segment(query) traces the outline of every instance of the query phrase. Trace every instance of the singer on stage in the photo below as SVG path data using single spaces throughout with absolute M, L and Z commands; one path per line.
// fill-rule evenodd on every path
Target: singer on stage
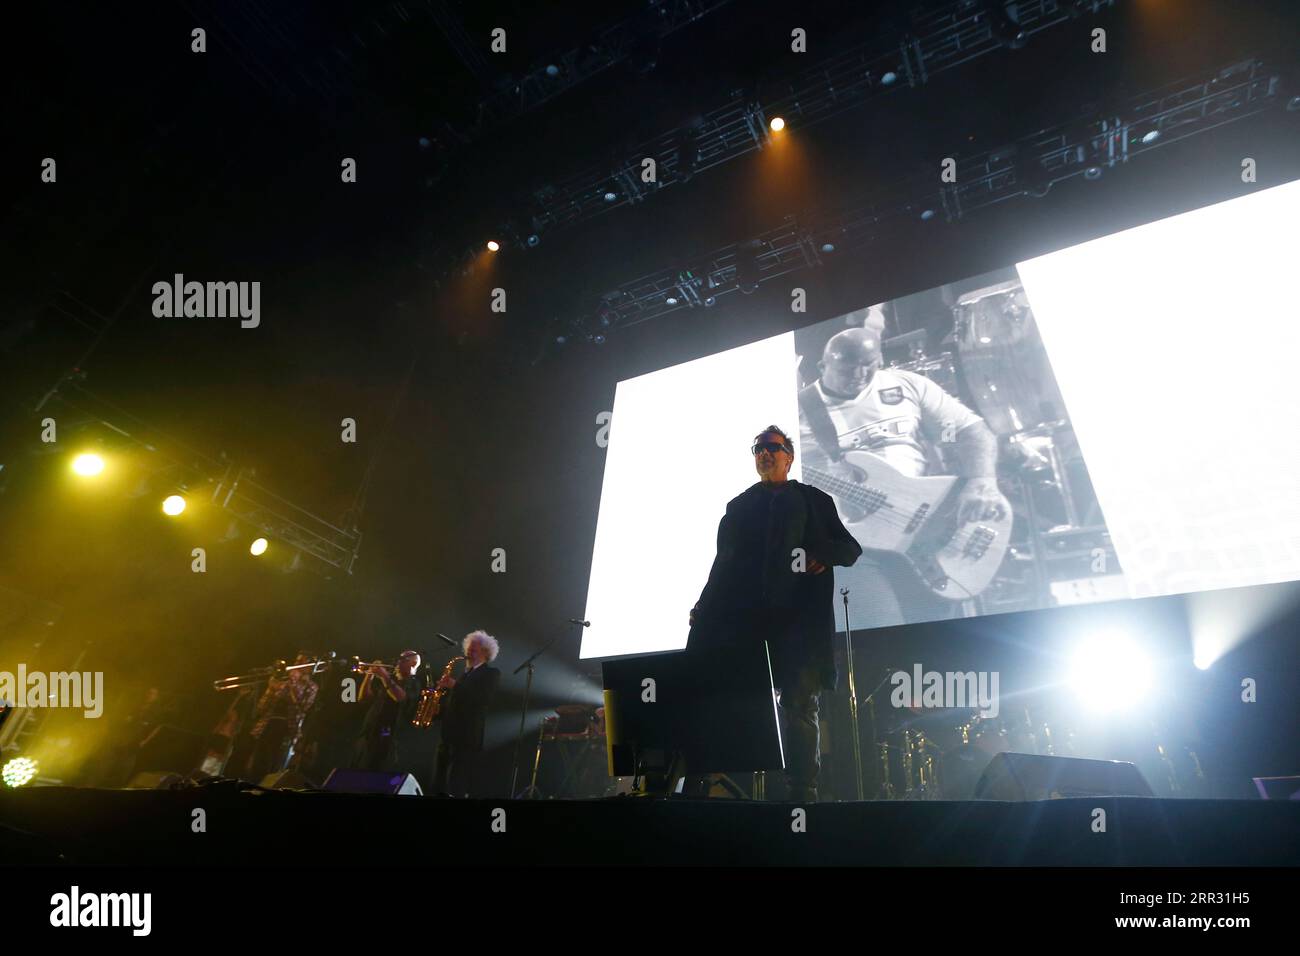
M 838 683 L 834 658 L 834 581 L 829 566 L 852 566 L 863 550 L 842 524 L 830 495 L 787 477 L 794 458 L 794 442 L 779 427 L 769 426 L 754 439 L 751 451 L 760 480 L 728 503 L 718 530 L 716 557 L 700 599 L 689 615 L 692 628 L 688 648 L 725 647 L 738 641 L 768 641 L 771 651 L 774 683 L 780 691 L 779 704 L 786 748 L 786 779 L 791 801 L 816 802 L 819 769 L 819 694 Z

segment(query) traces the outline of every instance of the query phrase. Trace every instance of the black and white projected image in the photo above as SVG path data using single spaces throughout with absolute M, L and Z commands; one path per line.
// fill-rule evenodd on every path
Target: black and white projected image
M 837 588 L 849 588 L 850 625 L 856 629 L 1126 597 L 1125 581 L 1023 287 L 1013 267 L 855 311 L 797 331 L 801 480 L 833 495 L 843 521 L 865 550 L 853 568 L 835 568 Z M 843 625 L 842 600 L 837 597 L 837 612 Z

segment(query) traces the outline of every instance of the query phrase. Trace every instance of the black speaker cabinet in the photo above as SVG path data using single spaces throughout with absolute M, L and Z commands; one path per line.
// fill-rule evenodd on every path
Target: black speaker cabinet
M 179 774 L 165 771 L 146 771 L 135 774 L 127 785 L 127 789 L 171 790 L 182 789 L 186 786 L 186 778 Z
M 1152 790 L 1135 765 L 1127 762 L 1015 753 L 999 753 L 993 759 L 975 786 L 974 798 L 978 800 L 1025 801 L 1058 798 L 1104 796 L 1153 796 Z
M 403 795 L 422 795 L 422 790 L 416 778 L 408 773 L 394 773 L 341 768 L 335 768 L 328 776 L 323 785 L 324 790 L 336 792 L 359 793 L 379 793 Z
M 296 770 L 291 769 L 268 774 L 259 782 L 259 787 L 263 789 L 296 790 L 312 790 L 319 789 L 318 785 Z

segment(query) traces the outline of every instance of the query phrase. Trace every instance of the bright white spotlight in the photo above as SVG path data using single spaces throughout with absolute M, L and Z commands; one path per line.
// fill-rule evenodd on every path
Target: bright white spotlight
M 104 470 L 105 464 L 101 457 L 92 453 L 83 453 L 75 457 L 72 463 L 72 469 L 76 474 L 84 476 L 92 476 L 100 474 Z
M 1103 632 L 1087 638 L 1076 648 L 1070 660 L 1068 681 L 1088 709 L 1100 712 L 1116 712 L 1130 709 L 1147 701 L 1153 681 L 1152 664 L 1149 657 L 1131 637 L 1120 632 Z
M 781 117 L 777 116 L 772 118 L 770 122 L 770 128 L 775 132 L 779 132 L 785 128 L 785 120 Z
M 175 516 L 180 514 L 186 509 L 186 501 L 181 495 L 170 495 L 164 501 L 162 507 L 163 512 L 170 516 Z
M 16 757 L 6 762 L 0 772 L 0 776 L 6 786 L 13 788 L 19 787 L 28 783 L 36 777 L 38 769 L 38 764 L 34 759 L 27 757 Z
M 500 247 L 499 243 L 495 240 L 489 240 L 487 243 L 487 249 L 492 252 L 499 251 Z
M 259 556 L 267 550 L 268 546 L 268 541 L 263 537 L 259 537 L 253 541 L 250 547 L 250 553 L 255 556 Z

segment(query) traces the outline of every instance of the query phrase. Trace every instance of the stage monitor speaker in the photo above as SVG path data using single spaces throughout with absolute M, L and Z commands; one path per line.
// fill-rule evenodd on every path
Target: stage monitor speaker
M 1153 796 L 1152 790 L 1135 765 L 1128 762 L 1016 753 L 999 753 L 993 758 L 976 785 L 973 797 L 978 800 L 1023 801 L 1059 798 L 1105 796 Z
M 150 771 L 169 771 L 187 775 L 197 768 L 207 749 L 207 740 L 205 736 L 162 723 L 155 727 L 139 745 L 134 765 L 135 772 Z
M 662 769 L 674 751 L 684 753 L 689 773 L 774 770 L 784 769 L 784 756 L 767 646 L 739 641 L 718 646 L 691 646 L 687 651 L 613 659 L 602 662 L 607 736 L 607 775 L 627 777 L 649 768 Z M 643 698 L 646 678 L 654 679 L 656 694 L 652 702 Z
M 1300 800 L 1300 776 L 1287 776 L 1285 777 L 1260 777 L 1252 778 L 1261 799 L 1278 800 Z
M 127 785 L 127 789 L 168 790 L 183 789 L 186 785 L 186 778 L 180 774 L 164 771 L 146 771 L 135 774 Z
M 313 790 L 320 789 L 317 784 L 295 769 L 291 769 L 265 775 L 257 786 L 263 789 L 294 790 Z
M 327 776 L 322 788 L 327 791 L 354 793 L 379 793 L 403 795 L 422 795 L 422 790 L 416 778 L 410 773 L 394 773 L 341 768 L 336 768 Z

